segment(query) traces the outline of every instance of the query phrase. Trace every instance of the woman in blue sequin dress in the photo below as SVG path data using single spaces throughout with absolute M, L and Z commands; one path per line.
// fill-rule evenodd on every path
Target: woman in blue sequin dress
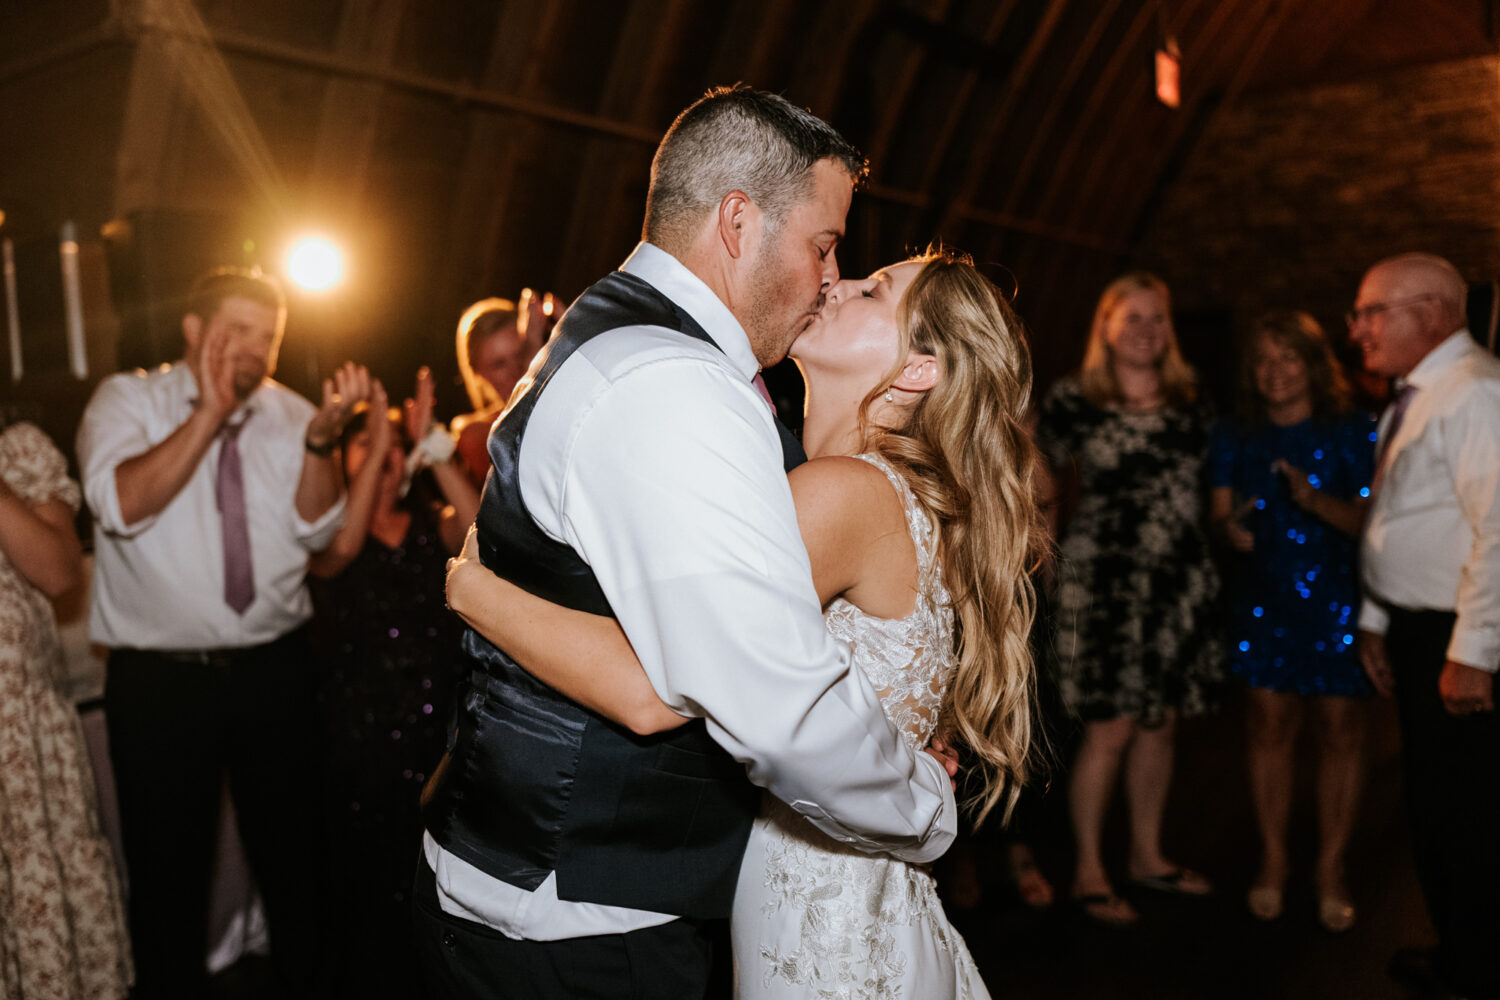
M 1356 917 L 1344 876 L 1344 855 L 1355 817 L 1363 769 L 1365 700 L 1371 692 L 1353 646 L 1359 594 L 1355 555 L 1372 473 L 1374 422 L 1368 415 L 1348 410 L 1349 389 L 1318 323 L 1305 313 L 1285 312 L 1266 315 L 1253 326 L 1241 366 L 1242 421 L 1215 429 L 1210 465 L 1215 532 L 1230 550 L 1232 669 L 1248 683 L 1249 772 L 1263 850 L 1261 868 L 1246 898 L 1252 914 L 1264 920 L 1280 916 L 1288 870 L 1287 831 L 1294 780 L 1295 740 L 1306 712 L 1313 711 L 1319 745 L 1318 816 L 1321 838 L 1315 879 L 1321 923 L 1331 931 L 1348 930 Z

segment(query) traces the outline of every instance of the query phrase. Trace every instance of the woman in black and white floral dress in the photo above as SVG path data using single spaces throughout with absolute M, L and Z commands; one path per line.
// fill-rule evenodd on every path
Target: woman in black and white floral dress
M 1210 891 L 1207 879 L 1168 861 L 1161 852 L 1160 826 L 1172 772 L 1174 726 L 1179 716 L 1203 713 L 1223 669 L 1214 612 L 1219 586 L 1204 528 L 1203 468 L 1210 434 L 1210 413 L 1197 396 L 1194 372 L 1180 356 L 1172 328 L 1167 287 L 1152 275 L 1134 273 L 1112 282 L 1099 301 L 1082 369 L 1054 385 L 1043 405 L 1039 437 L 1062 482 L 1073 484 L 1077 502 L 1059 536 L 1061 564 L 1056 596 L 1063 698 L 1084 723 L 1084 735 L 1070 780 L 1069 796 L 1078 851 L 1072 893 L 1085 915 L 1100 923 L 1125 927 L 1139 919 L 1134 907 L 1117 895 L 1102 862 L 1102 828 L 1114 786 L 1122 770 L 1130 817 L 1129 877 L 1141 886 L 1193 896 Z

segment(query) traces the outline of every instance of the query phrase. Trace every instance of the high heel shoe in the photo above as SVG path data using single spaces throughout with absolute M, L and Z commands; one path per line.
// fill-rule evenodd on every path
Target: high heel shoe
M 1252 916 L 1261 921 L 1274 921 L 1282 916 L 1284 908 L 1284 888 L 1279 885 L 1253 885 L 1247 892 L 1247 906 Z
M 1357 912 L 1355 905 L 1347 896 L 1341 893 L 1320 895 L 1318 905 L 1318 919 L 1321 926 L 1330 933 L 1341 934 L 1350 930 L 1356 922 Z

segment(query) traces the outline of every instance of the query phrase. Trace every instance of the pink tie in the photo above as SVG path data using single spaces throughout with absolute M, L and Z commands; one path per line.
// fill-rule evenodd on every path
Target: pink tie
M 757 373 L 752 380 L 752 385 L 770 408 L 773 414 L 776 415 L 776 408 L 761 374 Z
M 1400 430 L 1405 413 L 1412 398 L 1417 391 L 1415 386 L 1409 383 L 1401 388 L 1396 399 L 1391 405 L 1391 415 L 1384 431 L 1381 435 L 1377 446 L 1376 471 L 1371 487 L 1372 498 L 1379 489 L 1387 469 L 1390 447 Z
M 242 467 L 236 440 L 249 418 L 248 414 L 245 420 L 225 426 L 220 433 L 221 444 L 216 482 L 216 496 L 220 514 L 224 557 L 224 600 L 238 614 L 243 614 L 254 600 L 254 581 Z

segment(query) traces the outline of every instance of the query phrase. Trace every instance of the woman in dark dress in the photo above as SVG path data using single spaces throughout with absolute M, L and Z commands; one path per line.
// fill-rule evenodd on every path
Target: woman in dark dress
M 1251 329 L 1241 365 L 1242 420 L 1216 428 L 1210 461 L 1215 532 L 1233 552 L 1230 646 L 1233 670 L 1246 681 L 1250 781 L 1263 850 L 1259 873 L 1246 898 L 1252 914 L 1265 921 L 1280 917 L 1288 868 L 1287 829 L 1291 805 L 1295 741 L 1306 711 L 1314 711 L 1319 748 L 1318 814 L 1321 839 L 1315 876 L 1321 924 L 1330 931 L 1346 931 L 1354 924 L 1355 910 L 1344 877 L 1344 854 L 1352 830 L 1362 780 L 1366 703 L 1371 691 L 1353 645 L 1360 597 L 1354 558 L 1373 469 L 1374 419 L 1349 409 L 1349 388 L 1319 324 L 1304 312 L 1280 312 L 1263 317 Z
M 1206 895 L 1212 887 L 1205 877 L 1171 862 L 1161 852 L 1161 824 L 1172 773 L 1176 719 L 1206 711 L 1221 673 L 1221 650 L 1212 613 L 1219 587 L 1203 525 L 1204 501 L 1201 479 L 1210 430 L 1210 415 L 1197 396 L 1195 375 L 1176 349 L 1167 287 L 1154 276 L 1134 272 L 1110 284 L 1099 301 L 1081 371 L 1056 383 L 1044 402 L 1038 436 L 1067 495 L 1076 495 L 1076 505 L 1059 534 L 1060 572 L 1055 596 L 1063 703 L 1083 721 L 1083 736 L 1070 776 L 1069 797 L 1077 851 L 1071 894 L 1086 917 L 1109 926 L 1130 926 L 1139 920 L 1135 908 L 1117 893 L 1103 863 L 1102 839 L 1105 815 L 1122 769 L 1130 819 L 1128 877 L 1139 886 L 1188 895 Z
M 343 435 L 343 456 L 350 483 L 345 525 L 328 549 L 314 556 L 309 566 L 316 609 L 316 639 L 326 671 L 320 700 L 325 747 L 323 776 L 334 895 L 331 925 L 338 928 L 335 959 L 337 995 L 360 998 L 421 996 L 422 983 L 410 937 L 410 890 L 421 838 L 419 792 L 443 752 L 456 679 L 452 673 L 462 624 L 445 609 L 444 580 L 447 557 L 459 550 L 467 525 L 454 514 L 454 505 L 472 511 L 478 496 L 456 463 L 441 459 L 431 465 L 431 475 L 448 504 L 437 502 L 423 472 L 410 481 L 398 413 L 387 411 L 385 390 L 376 383 L 370 408 L 354 418 Z M 432 393 L 424 368 L 415 403 L 408 404 L 408 435 L 419 441 L 428 436 Z

